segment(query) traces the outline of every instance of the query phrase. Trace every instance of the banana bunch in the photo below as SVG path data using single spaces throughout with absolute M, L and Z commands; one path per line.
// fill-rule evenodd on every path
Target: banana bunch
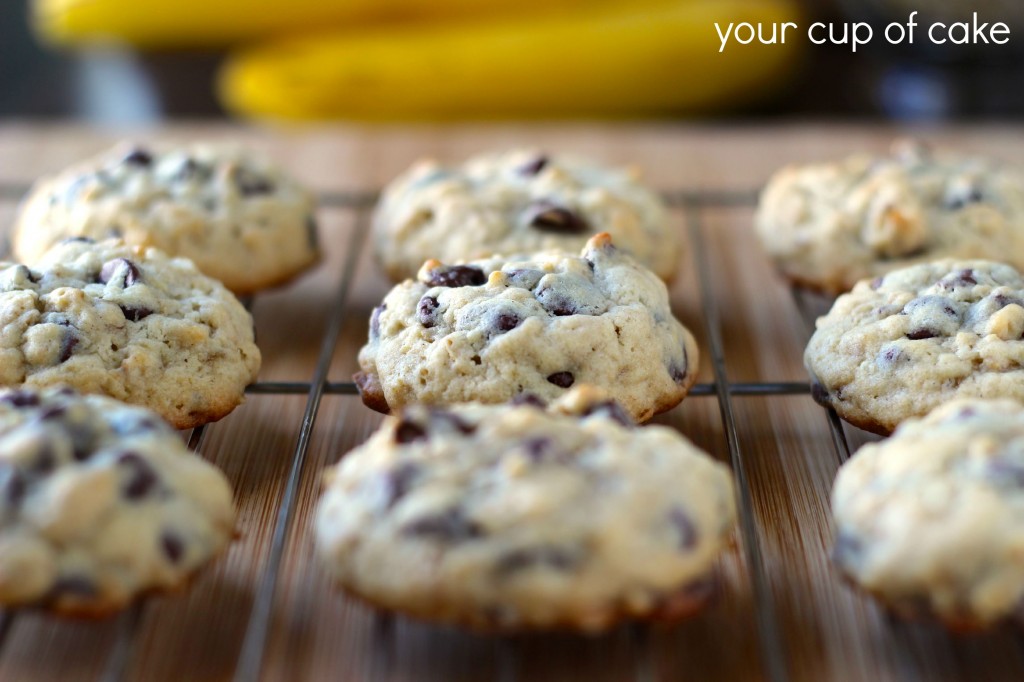
M 141 45 L 168 45 L 172 31 L 183 31 L 187 20 L 193 45 L 246 38 L 273 30 L 286 32 L 311 25 L 340 26 L 247 45 L 229 56 L 218 79 L 221 99 L 231 111 L 250 117 L 282 119 L 439 120 L 445 119 L 559 117 L 617 118 L 668 113 L 705 113 L 745 103 L 777 88 L 793 68 L 799 43 L 732 45 L 722 53 L 715 26 L 742 22 L 770 24 L 797 20 L 796 0 L 493 0 L 436 0 L 430 4 L 409 0 L 235 0 L 154 0 L 131 3 L 120 0 L 37 0 L 38 8 L 79 7 L 74 31 L 69 8 L 64 22 L 40 20 L 43 34 L 66 43 L 69 35 L 86 36 L 85 8 L 138 7 L 108 20 L 105 32 Z M 88 35 L 99 35 L 99 19 L 92 18 Z M 404 12 L 405 20 L 398 22 L 377 20 Z

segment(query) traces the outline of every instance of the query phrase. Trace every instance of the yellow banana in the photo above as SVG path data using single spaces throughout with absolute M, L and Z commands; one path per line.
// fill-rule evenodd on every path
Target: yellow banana
M 306 30 L 374 22 L 435 20 L 462 17 L 563 11 L 567 9 L 591 7 L 611 2 L 622 4 L 623 0 L 469 0 L 33 0 L 33 22 L 38 33 L 49 42 L 67 45 L 109 42 L 119 42 L 141 47 L 207 47 L 225 45 L 245 40 Z
M 778 85 L 791 68 L 802 37 L 791 32 L 785 45 L 731 44 L 722 52 L 714 23 L 794 21 L 796 4 L 789 0 L 677 0 L 646 6 L 619 6 L 543 19 L 379 28 L 369 31 L 336 32 L 275 42 L 240 52 L 227 61 L 220 76 L 220 96 L 229 109 L 248 116 L 299 119 L 347 118 L 376 120 L 593 116 L 612 117 L 673 112 L 699 112 L 747 101 Z

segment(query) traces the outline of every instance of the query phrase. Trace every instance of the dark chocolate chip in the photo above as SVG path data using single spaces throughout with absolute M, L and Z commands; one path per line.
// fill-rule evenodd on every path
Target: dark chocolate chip
M 577 314 L 577 308 L 574 301 L 568 296 L 564 294 L 554 292 L 551 288 L 546 288 L 537 294 L 537 298 L 548 313 L 554 316 L 568 316 Z
M 73 456 L 76 461 L 83 461 L 91 457 L 95 450 L 96 442 L 96 434 L 88 424 L 69 424 L 66 428 L 72 442 Z
M 499 577 L 508 577 L 514 574 L 533 568 L 547 568 L 559 571 L 568 571 L 573 569 L 578 563 L 577 555 L 563 548 L 546 546 L 512 550 L 500 557 L 495 566 L 495 570 Z
M 65 331 L 63 339 L 60 346 L 59 361 L 61 363 L 66 362 L 72 355 L 76 346 L 78 345 L 79 341 L 78 337 L 69 329 Z
M 135 147 L 123 157 L 122 162 L 126 164 L 141 167 L 147 167 L 151 165 L 153 161 L 152 154 L 147 150 L 141 147 Z
M 91 238 L 83 236 L 70 236 L 72 237 L 67 237 L 60 240 L 59 244 L 75 243 L 79 242 L 83 243 L 94 244 L 95 240 Z
M 194 180 L 204 181 L 212 175 L 213 171 L 209 165 L 197 161 L 191 158 L 186 158 L 176 170 L 172 176 L 172 180 L 177 181 L 185 181 Z
M 811 381 L 811 396 L 817 403 L 825 407 L 831 407 L 831 399 L 829 393 L 822 384 L 817 381 Z
M 184 555 L 185 547 L 183 540 L 178 535 L 166 530 L 161 536 L 160 541 L 163 552 L 170 562 L 174 564 L 178 563 Z
M 39 396 L 35 393 L 27 391 L 17 390 L 6 392 L 0 398 L 0 402 L 7 403 L 17 407 L 27 407 L 36 406 L 40 404 Z
M 589 406 L 585 411 L 584 416 L 597 415 L 603 416 L 628 427 L 637 425 L 632 418 L 617 401 L 611 400 L 607 400 Z
M 884 277 L 877 277 L 872 280 L 870 285 L 871 289 L 876 290 L 882 286 L 884 282 Z
M 575 380 L 574 376 L 571 372 L 565 371 L 557 372 L 552 374 L 547 377 L 548 382 L 562 388 L 568 388 L 572 386 Z
M 53 597 L 65 595 L 88 597 L 92 596 L 96 594 L 96 586 L 90 579 L 84 576 L 76 575 L 70 575 L 68 576 L 63 576 L 54 583 L 51 593 Z
M 434 287 L 452 287 L 479 286 L 486 283 L 487 277 L 480 268 L 474 266 L 460 265 L 442 266 L 430 271 L 428 275 L 427 285 Z
M 981 202 L 984 196 L 980 188 L 976 187 L 971 187 L 968 191 L 959 193 L 949 199 L 947 205 L 950 210 L 958 210 L 963 208 L 970 204 Z
M 403 462 L 384 475 L 383 482 L 385 505 L 389 509 L 408 493 L 414 481 L 419 475 L 421 470 L 419 466 L 412 462 Z
M 698 531 L 690 515 L 682 508 L 678 506 L 673 506 L 669 512 L 669 520 L 676 530 L 678 535 L 678 547 L 683 550 L 688 550 L 692 549 L 696 546 L 698 539 Z
M 509 402 L 511 405 L 518 406 L 530 406 L 542 409 L 546 407 L 545 402 L 537 396 L 531 393 L 520 393 L 513 397 Z
M 130 412 L 127 416 L 123 415 L 111 421 L 110 425 L 114 432 L 119 435 L 133 435 L 150 432 L 161 428 L 163 422 L 158 422 L 155 418 L 147 416 L 140 416 L 134 412 Z
M 378 338 L 380 333 L 380 316 L 387 308 L 386 302 L 374 308 L 371 314 L 370 323 L 370 336 L 374 339 Z
M 911 340 L 920 340 L 934 338 L 938 337 L 940 334 L 933 330 L 925 328 L 921 328 L 912 331 L 906 334 L 906 337 Z
M 535 269 L 521 268 L 516 268 L 505 272 L 507 284 L 515 287 L 529 290 L 533 290 L 545 275 L 543 271 Z
M 681 385 L 685 383 L 687 378 L 685 368 L 681 368 L 673 364 L 669 369 L 669 373 L 673 381 L 677 384 Z
M 17 275 L 16 276 L 27 280 L 32 283 L 38 283 L 42 277 L 41 275 L 33 272 L 27 266 L 21 265 L 17 265 L 16 268 Z
M 523 446 L 528 457 L 535 463 L 544 460 L 553 443 L 548 437 L 533 437 L 524 441 Z
M 233 177 L 236 186 L 241 194 L 246 197 L 263 195 L 272 193 L 275 189 L 274 184 L 268 179 L 253 172 L 240 167 L 236 167 Z
M 528 208 L 528 224 L 532 227 L 548 232 L 574 234 L 588 231 L 589 227 L 586 221 L 572 211 L 563 207 L 557 206 L 549 202 L 540 202 Z
M 540 155 L 519 167 L 518 172 L 523 175 L 528 176 L 532 176 L 536 175 L 548 165 L 549 161 L 548 157 L 544 155 Z
M 430 538 L 452 542 L 463 541 L 480 537 L 483 533 L 483 529 L 474 521 L 466 517 L 464 512 L 459 507 L 454 507 L 438 514 L 422 517 L 409 523 L 403 527 L 402 531 L 405 535 Z
M 0 491 L 6 504 L 13 507 L 18 505 L 25 495 L 27 488 L 27 482 L 24 475 L 19 471 L 12 467 L 4 465 L 0 465 Z
M 394 435 L 396 443 L 405 444 L 413 442 L 417 440 L 425 440 L 427 437 L 427 432 L 423 427 L 416 423 L 403 418 L 399 422 L 395 429 Z
M 141 274 L 137 266 L 130 260 L 123 258 L 116 258 L 103 264 L 99 274 L 99 282 L 105 284 L 115 280 L 118 286 L 129 287 L 135 284 L 141 280 Z
M 315 216 L 311 214 L 307 217 L 306 222 L 307 242 L 310 249 L 315 251 L 319 249 L 319 242 L 318 223 Z
M 433 410 L 431 414 L 432 419 L 441 422 L 445 423 L 457 430 L 462 434 L 467 435 L 474 433 L 476 430 L 476 426 L 466 421 L 454 413 L 444 410 Z
M 1021 300 L 1004 294 L 995 294 L 992 298 L 999 310 L 1006 306 L 1012 304 L 1020 305 L 1024 306 Z
M 848 565 L 855 562 L 858 556 L 862 551 L 862 545 L 859 539 L 856 538 L 848 533 L 840 531 L 835 538 L 831 556 L 833 561 L 840 565 Z
M 118 306 L 126 319 L 133 322 L 137 322 L 151 315 L 154 311 L 144 306 L 136 306 L 123 304 Z
M 39 419 L 44 421 L 49 420 L 57 420 L 64 416 L 67 410 L 64 405 L 50 405 L 42 409 L 39 414 Z
M 882 354 L 882 360 L 888 364 L 893 364 L 904 358 L 902 351 L 896 347 L 888 347 Z
M 127 477 L 122 492 L 125 498 L 131 500 L 138 500 L 148 495 L 156 486 L 158 482 L 158 476 L 149 463 L 144 460 L 139 454 L 132 452 L 124 452 L 118 456 L 117 461 L 119 465 L 127 470 Z
M 963 286 L 969 286 L 977 284 L 975 273 L 972 269 L 963 269 L 944 279 L 940 283 L 942 288 L 947 289 Z
M 57 465 L 57 459 L 53 451 L 48 445 L 44 445 L 37 454 L 30 470 L 33 474 L 42 475 L 46 475 L 53 472 Z
M 433 328 L 436 324 L 436 315 L 439 305 L 438 298 L 430 296 L 425 296 L 420 299 L 417 308 L 417 313 L 418 319 L 423 326 L 427 328 Z
M 522 321 L 520 317 L 512 313 L 505 313 L 503 312 L 496 315 L 493 322 L 493 326 L 497 332 L 502 333 L 509 331 L 517 327 Z

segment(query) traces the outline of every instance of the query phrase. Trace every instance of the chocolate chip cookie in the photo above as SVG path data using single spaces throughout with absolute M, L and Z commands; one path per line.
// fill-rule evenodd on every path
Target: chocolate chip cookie
M 366 405 L 383 412 L 417 402 L 439 405 L 475 401 L 498 404 L 524 392 L 552 401 L 578 382 L 595 385 L 609 392 L 639 422 L 680 403 L 697 376 L 697 348 L 691 333 L 672 315 L 664 283 L 612 243 L 608 234 L 593 236 L 579 257 L 557 252 L 506 258 L 501 256 L 452 266 L 428 260 L 416 279 L 397 284 L 371 316 L 368 342 L 358 354 L 362 372 L 355 377 Z
M 528 149 L 480 155 L 459 166 L 446 166 L 433 161 L 421 161 L 393 182 L 385 191 L 375 215 L 373 228 L 377 258 L 390 277 L 396 282 L 415 277 L 423 262 L 430 259 L 452 262 L 503 254 L 530 253 L 553 248 L 575 253 L 595 234 L 608 231 L 619 246 L 667 281 L 675 274 L 681 248 L 678 231 L 671 226 L 659 197 L 640 183 L 636 170 L 606 168 L 589 161 L 566 155 L 547 155 Z
M 855 585 L 878 596 L 896 610 L 912 617 L 937 617 L 956 629 L 979 629 L 1007 619 L 1024 620 L 1024 474 L 1024 407 L 1014 401 L 958 400 L 941 406 L 923 419 L 907 420 L 887 441 L 863 447 L 839 472 L 831 499 L 836 532 L 834 560 Z
M 938 405 L 954 398 L 976 397 L 1024 399 L 1024 278 L 1012 266 L 986 261 L 962 261 L 946 260 L 903 269 L 856 285 L 851 293 L 839 297 L 828 314 L 819 319 L 805 353 L 805 364 L 812 377 L 814 397 L 823 404 L 834 408 L 840 416 L 861 428 L 887 435 L 903 420 L 926 414 Z
M 87 393 L 103 394 L 153 409 L 177 428 L 188 428 L 223 417 L 244 400 L 244 388 L 256 378 L 261 358 L 255 343 L 252 316 L 222 284 L 198 272 L 188 259 L 167 257 L 159 251 L 112 240 L 97 243 L 85 238 L 76 238 L 55 246 L 32 266 L 0 262 L 0 386 L 43 387 L 62 383 Z
M 189 452 L 176 432 L 152 412 L 100 396 L 79 396 L 68 388 L 0 390 L 0 604 L 9 607 L 41 607 L 65 614 L 98 616 L 117 610 L 144 593 L 176 588 L 226 547 L 233 536 L 235 514 L 230 486 L 221 471 Z
M 222 282 L 239 295 L 286 282 L 311 265 L 318 257 L 316 226 L 311 195 L 267 162 L 232 148 L 207 145 L 159 148 L 122 145 L 37 183 L 24 204 L 15 224 L 12 239 L 13 256 L 23 262 L 31 264 L 54 244 L 68 237 L 84 236 L 95 239 L 120 238 L 133 245 L 159 248 L 170 255 L 190 258 L 202 272 Z
M 513 405 L 463 405 L 444 410 L 416 405 L 385 421 L 380 430 L 328 472 L 326 488 L 315 522 L 318 551 L 334 579 L 349 592 L 380 607 L 421 618 L 501 631 L 554 628 L 601 630 L 625 619 L 675 619 L 693 612 L 713 594 L 715 561 L 732 533 L 735 515 L 733 483 L 729 471 L 670 428 L 656 426 L 631 429 L 620 407 L 584 387 L 547 411 L 525 398 Z
M 773 177 L 763 192 L 755 223 L 762 244 L 785 276 L 798 285 L 834 294 L 850 290 L 856 282 L 915 264 L 946 258 L 998 260 L 1024 268 L 1024 171 L 992 160 L 932 151 L 920 143 L 901 143 L 890 156 L 857 155 L 835 162 L 786 167 Z

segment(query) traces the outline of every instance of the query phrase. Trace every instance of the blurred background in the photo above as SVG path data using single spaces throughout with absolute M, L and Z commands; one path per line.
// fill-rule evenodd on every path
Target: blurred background
M 1008 120 L 1024 115 L 1024 40 L 1015 37 L 1024 27 L 1024 2 L 1017 0 L 488 0 L 120 0 L 5 0 L 0 28 L 0 116 L 7 118 L 70 118 L 110 125 L 149 123 L 167 118 L 239 117 L 278 120 L 444 121 L 527 118 L 752 120 L 789 119 Z M 878 34 L 888 21 L 903 20 L 914 9 L 920 10 L 919 22 L 969 20 L 976 11 L 984 22 L 1004 21 L 1011 27 L 1011 41 L 1005 45 L 935 47 L 920 39 L 912 46 L 890 47 Z M 786 45 L 732 45 L 719 54 L 713 23 L 798 21 L 801 30 L 789 34 Z M 871 22 L 877 33 L 871 44 L 853 53 L 848 45 L 809 46 L 803 31 L 812 22 Z

